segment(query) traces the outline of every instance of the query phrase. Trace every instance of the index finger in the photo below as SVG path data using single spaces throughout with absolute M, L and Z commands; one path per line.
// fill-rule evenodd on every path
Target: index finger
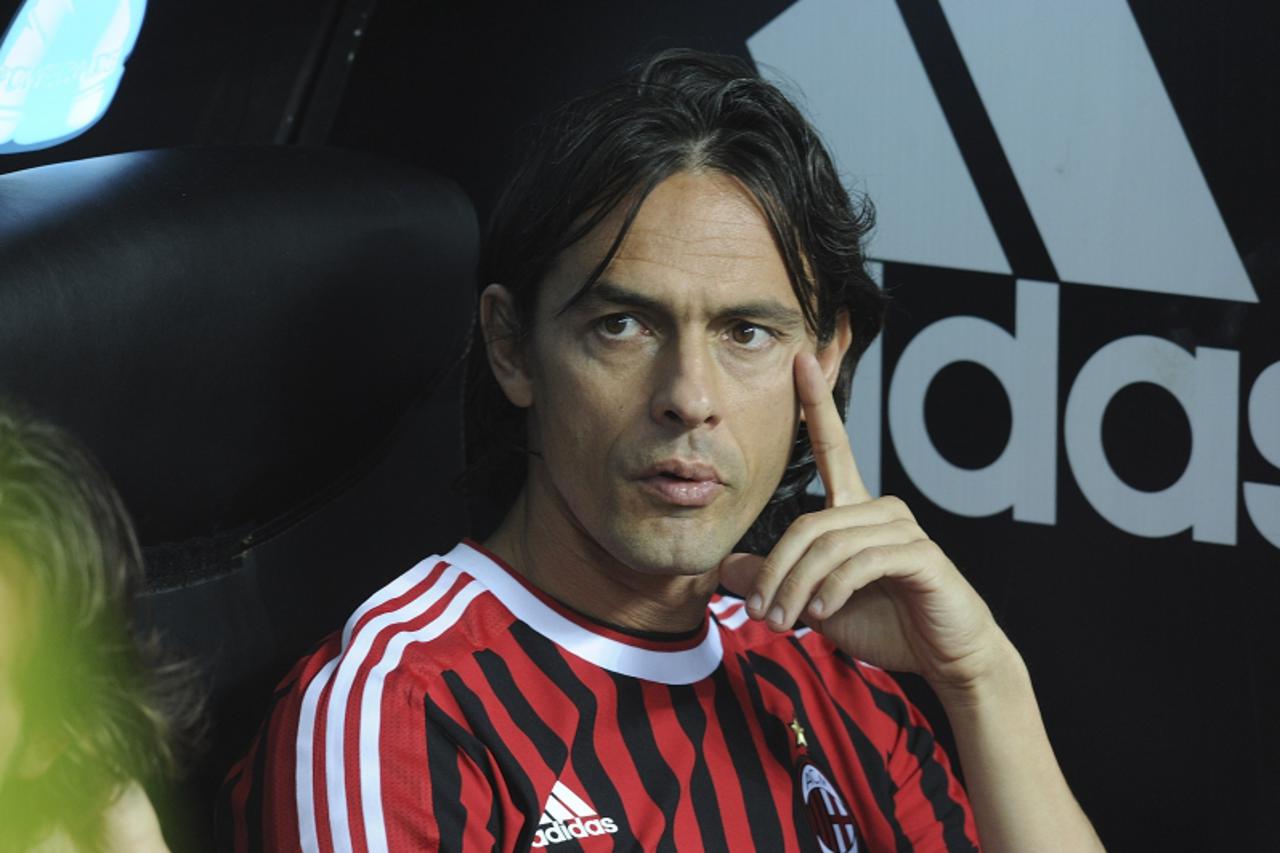
M 796 387 L 819 475 L 824 485 L 827 496 L 827 506 L 842 506 L 870 501 L 871 497 L 859 473 L 852 452 L 845 426 L 817 359 L 812 354 L 803 353 L 796 356 L 795 367 Z

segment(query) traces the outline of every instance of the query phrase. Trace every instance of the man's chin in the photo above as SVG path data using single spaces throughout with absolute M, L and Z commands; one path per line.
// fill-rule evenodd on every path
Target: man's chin
M 677 576 L 692 576 L 703 575 L 715 570 L 737 540 L 725 536 L 722 530 L 711 531 L 703 524 L 693 523 L 687 519 L 660 519 L 643 525 L 641 530 L 614 531 L 612 552 L 619 560 L 640 573 Z

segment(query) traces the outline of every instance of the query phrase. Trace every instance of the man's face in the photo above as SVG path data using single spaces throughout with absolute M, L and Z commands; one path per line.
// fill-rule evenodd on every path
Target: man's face
M 644 202 L 615 259 L 592 290 L 570 308 L 563 310 L 617 233 L 616 217 L 566 252 L 542 285 L 524 360 L 530 394 L 529 439 L 544 461 L 531 467 L 529 495 L 547 505 L 545 523 L 583 534 L 624 565 L 649 574 L 696 574 L 713 570 L 757 517 L 780 481 L 794 441 L 798 415 L 793 376 L 794 355 L 814 346 L 772 235 L 755 201 L 734 179 L 714 172 L 677 173 L 658 186 Z

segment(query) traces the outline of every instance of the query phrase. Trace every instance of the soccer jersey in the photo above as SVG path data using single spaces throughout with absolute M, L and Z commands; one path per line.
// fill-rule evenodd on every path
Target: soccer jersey
M 444 556 L 426 559 L 364 603 L 343 628 L 297 666 L 277 690 L 270 715 L 249 755 L 232 770 L 224 788 L 224 832 L 236 850 L 392 851 L 445 850 L 976 850 L 976 832 L 967 800 L 923 718 L 884 671 L 847 657 L 808 629 L 779 634 L 748 618 L 740 599 L 716 596 L 699 630 L 679 637 L 639 636 L 592 621 L 547 596 L 475 543 L 464 542 Z

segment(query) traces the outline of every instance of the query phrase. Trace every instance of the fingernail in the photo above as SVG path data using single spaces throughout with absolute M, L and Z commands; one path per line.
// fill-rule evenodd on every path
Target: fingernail
M 821 617 L 824 609 L 824 604 L 821 598 L 816 597 L 811 600 L 808 609 L 810 613 L 813 617 Z
M 769 622 L 775 625 L 782 626 L 785 616 L 783 609 L 780 606 L 776 605 L 770 610 L 768 617 Z
M 747 607 L 749 611 L 756 614 L 760 613 L 763 606 L 763 601 L 762 596 L 758 593 L 754 593 L 750 598 L 747 604 Z

